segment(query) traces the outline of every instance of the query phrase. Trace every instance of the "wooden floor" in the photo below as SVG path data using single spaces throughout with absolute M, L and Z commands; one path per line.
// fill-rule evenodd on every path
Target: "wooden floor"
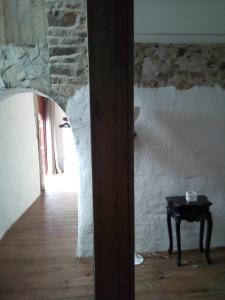
M 77 218 L 76 195 L 72 193 L 54 194 L 40 197 L 31 207 L 8 232 L 0 243 L 0 300 L 50 300 L 55 299 L 59 300 L 80 299 L 84 300 L 89 299 L 93 299 L 93 264 L 90 259 L 76 260 L 74 258 L 77 233 Z
M 0 243 L 0 300 L 7 300 L 93 300 L 93 259 L 73 259 L 77 233 L 77 208 L 74 194 L 70 193 L 41 196 L 33 205 L 9 231 Z M 204 256 L 195 251 L 187 251 L 182 253 L 186 265 L 178 268 L 176 265 L 175 254 L 169 258 L 166 253 L 157 255 L 146 256 L 144 264 L 136 267 L 136 300 L 225 300 L 225 249 L 217 249 L 212 252 L 213 265 L 209 266 L 205 263 Z
M 176 266 L 176 259 L 175 254 L 168 258 L 167 253 L 161 253 L 159 255 L 148 257 L 143 265 L 136 267 L 136 299 L 139 300 L 206 300 L 225 300 L 225 249 L 216 249 L 212 251 L 212 255 L 213 265 L 208 266 L 205 261 L 204 256 L 197 251 L 183 251 L 182 254 L 184 262 L 183 266 L 179 267 Z

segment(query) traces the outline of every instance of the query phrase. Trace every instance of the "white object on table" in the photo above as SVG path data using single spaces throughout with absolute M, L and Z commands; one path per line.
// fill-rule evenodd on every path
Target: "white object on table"
M 186 197 L 185 197 L 187 202 L 196 202 L 197 200 L 197 193 L 194 191 L 187 191 L 186 193 Z

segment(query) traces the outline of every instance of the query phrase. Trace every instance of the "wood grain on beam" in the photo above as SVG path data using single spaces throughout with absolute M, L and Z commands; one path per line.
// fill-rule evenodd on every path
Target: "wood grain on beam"
M 100 300 L 130 300 L 134 299 L 134 275 L 133 258 L 134 244 L 133 173 L 133 5 L 132 0 L 89 0 L 88 6 L 89 54 L 91 110 L 92 160 L 94 210 L 95 270 L 95 299 Z

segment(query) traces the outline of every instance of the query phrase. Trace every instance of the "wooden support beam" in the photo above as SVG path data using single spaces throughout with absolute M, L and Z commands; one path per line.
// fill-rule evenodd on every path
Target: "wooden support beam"
M 95 292 L 95 300 L 134 300 L 134 232 L 133 161 L 133 0 L 88 0 L 89 59 L 90 77 L 91 121 L 92 153 L 92 160 L 94 215 Z

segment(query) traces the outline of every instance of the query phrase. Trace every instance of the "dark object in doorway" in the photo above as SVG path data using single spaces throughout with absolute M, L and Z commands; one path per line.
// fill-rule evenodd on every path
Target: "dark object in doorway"
M 203 253 L 204 251 L 203 245 L 204 229 L 205 221 L 207 221 L 207 228 L 206 245 L 205 252 L 207 263 L 211 265 L 210 250 L 210 246 L 212 231 L 212 217 L 209 208 L 212 204 L 205 195 L 199 195 L 196 202 L 186 202 L 185 196 L 180 196 L 166 197 L 167 203 L 167 221 L 169 237 L 169 254 L 172 254 L 173 246 L 173 241 L 171 221 L 172 216 L 175 220 L 176 227 L 177 245 L 177 265 L 181 267 L 181 248 L 180 227 L 181 221 L 184 220 L 191 222 L 200 222 L 200 233 L 199 242 L 200 252 Z
M 70 124 L 68 123 L 68 119 L 69 118 L 65 117 L 64 116 L 63 121 L 66 121 L 64 123 L 59 125 L 60 128 L 70 128 Z

